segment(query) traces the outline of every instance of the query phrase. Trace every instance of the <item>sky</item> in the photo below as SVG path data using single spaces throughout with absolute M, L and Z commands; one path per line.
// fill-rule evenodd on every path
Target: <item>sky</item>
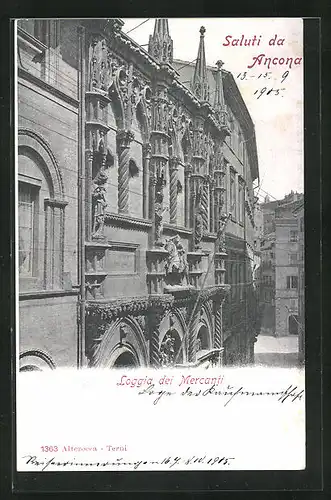
M 223 68 L 232 73 L 240 90 L 255 126 L 259 162 L 260 182 L 259 198 L 263 198 L 266 192 L 273 198 L 279 199 L 291 191 L 303 192 L 303 60 L 298 64 L 294 64 L 295 59 L 303 56 L 303 20 L 298 18 L 169 18 L 169 29 L 174 45 L 174 58 L 192 62 L 197 56 L 200 35 L 199 30 L 202 25 L 206 28 L 205 37 L 206 64 L 214 67 L 217 60 L 221 59 L 224 63 Z M 122 30 L 141 45 L 148 43 L 149 35 L 153 33 L 155 20 L 143 18 L 125 19 Z M 248 68 L 261 53 L 267 58 L 279 58 L 268 68 L 264 63 L 264 57 L 260 66 L 256 63 L 252 68 Z M 238 46 L 242 37 L 247 40 L 251 39 L 250 46 Z M 292 66 L 286 66 L 287 58 L 293 58 Z M 284 64 L 277 63 L 280 58 L 285 58 Z M 255 34 L 256 41 L 253 47 L 252 42 Z M 144 21 L 142 25 L 130 31 Z

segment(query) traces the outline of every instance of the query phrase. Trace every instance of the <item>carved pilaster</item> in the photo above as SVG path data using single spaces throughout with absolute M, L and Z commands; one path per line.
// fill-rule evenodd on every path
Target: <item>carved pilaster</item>
M 118 207 L 119 213 L 128 213 L 129 207 L 129 171 L 130 149 L 130 145 L 134 138 L 133 132 L 126 130 L 120 130 L 117 134 L 117 140 L 119 161 L 118 174 Z
M 188 340 L 188 361 L 192 361 L 191 362 L 195 361 L 196 357 L 197 345 L 197 335 L 198 325 L 200 318 L 200 312 L 199 307 L 197 307 L 191 320 L 189 326 L 189 332 L 190 332 Z

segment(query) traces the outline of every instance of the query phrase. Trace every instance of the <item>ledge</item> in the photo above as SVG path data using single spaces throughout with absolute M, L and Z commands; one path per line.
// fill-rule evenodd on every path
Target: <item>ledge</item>
M 85 125 L 91 127 L 96 127 L 101 128 L 106 132 L 108 132 L 110 129 L 109 125 L 108 127 L 103 121 L 92 120 L 94 121 L 87 121 L 86 120 Z
M 168 256 L 169 254 L 169 252 L 162 247 L 154 247 L 156 248 L 147 249 L 146 252 L 146 256 L 151 255 L 161 255 Z
M 188 229 L 184 227 L 180 226 L 173 225 L 168 223 L 165 223 L 164 226 L 164 233 L 171 233 L 175 234 L 191 236 L 193 233 L 192 229 Z
M 71 105 L 77 108 L 79 103 L 78 99 L 73 97 L 70 95 L 64 92 L 58 88 L 48 83 L 44 80 L 34 75 L 28 71 L 18 66 L 18 77 L 23 78 L 47 91 Z M 18 80 L 18 84 L 20 83 Z
M 111 102 L 111 101 L 108 96 L 104 93 L 100 91 L 86 91 L 85 94 L 86 97 L 95 97 L 100 98 L 106 102 Z
M 207 233 L 203 235 L 202 240 L 205 241 L 216 241 L 217 237 L 218 236 L 214 233 Z
M 105 225 L 114 225 L 133 229 L 144 230 L 148 231 L 152 226 L 152 222 L 148 220 L 144 219 L 140 219 L 129 216 L 130 215 L 119 214 L 105 213 Z
M 57 297 L 78 295 L 79 294 L 79 290 L 39 290 L 41 291 L 37 291 L 23 292 L 19 294 L 19 299 L 20 301 L 32 299 L 48 298 Z

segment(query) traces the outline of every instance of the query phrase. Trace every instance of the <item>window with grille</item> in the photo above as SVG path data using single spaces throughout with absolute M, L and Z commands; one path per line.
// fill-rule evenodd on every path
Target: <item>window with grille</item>
M 22 276 L 34 276 L 36 272 L 37 244 L 38 232 L 37 222 L 38 212 L 38 187 L 25 183 L 19 182 L 19 205 L 18 209 L 19 227 L 19 271 Z
M 296 253 L 290 253 L 289 256 L 289 264 L 294 265 L 296 265 L 298 262 L 298 254 Z
M 287 276 L 287 289 L 297 289 L 298 287 L 298 277 L 296 276 Z
M 290 242 L 297 242 L 298 240 L 298 231 L 296 230 L 291 230 L 290 233 Z

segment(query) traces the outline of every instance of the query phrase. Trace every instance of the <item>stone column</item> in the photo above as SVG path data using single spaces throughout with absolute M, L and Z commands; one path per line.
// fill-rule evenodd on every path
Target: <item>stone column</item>
M 201 307 L 197 306 L 193 315 L 194 316 L 190 318 L 189 327 L 188 349 L 188 361 L 195 361 L 196 355 L 197 341 L 196 343 L 197 334 L 197 330 L 200 317 L 200 308 Z
M 86 211 L 85 219 L 86 221 L 86 239 L 89 240 L 91 239 L 92 229 L 92 174 L 93 152 L 92 150 L 86 150 L 85 155 L 85 168 L 86 176 L 85 189 Z
M 149 327 L 150 349 L 150 364 L 154 367 L 159 367 L 161 363 L 160 350 L 160 325 L 163 318 L 165 314 L 165 309 L 156 307 L 150 310 L 148 314 Z
M 150 216 L 149 207 L 150 185 L 150 168 L 151 148 L 151 144 L 147 143 L 143 145 L 143 218 L 147 220 Z
M 117 134 L 118 152 L 119 156 L 118 179 L 118 209 L 119 213 L 128 213 L 129 209 L 129 171 L 130 149 L 130 142 L 134 139 L 134 135 L 131 131 L 127 130 L 120 130 Z
M 214 303 L 214 308 L 215 326 L 215 330 L 214 345 L 217 350 L 223 346 L 223 342 L 222 335 L 223 334 L 222 327 L 222 305 L 220 301 L 216 300 Z
M 175 157 L 169 158 L 170 181 L 170 224 L 176 224 L 177 220 L 177 199 L 178 191 L 177 193 L 178 173 L 178 168 L 179 158 Z
M 185 193 L 185 227 L 192 227 L 191 210 L 191 204 L 190 206 L 191 201 L 190 197 L 191 191 L 190 179 L 192 172 L 192 166 L 188 164 L 186 164 L 184 173 L 185 177 L 185 187 L 184 185 Z
M 214 197 L 214 191 L 215 183 L 214 179 L 211 179 L 210 184 L 210 192 L 209 203 L 210 211 L 209 209 L 210 217 L 210 222 L 209 229 L 212 233 L 216 232 L 215 227 L 215 216 Z

